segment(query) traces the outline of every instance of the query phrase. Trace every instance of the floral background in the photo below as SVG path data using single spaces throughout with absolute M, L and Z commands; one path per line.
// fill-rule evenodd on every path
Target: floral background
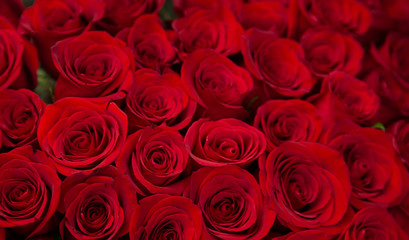
M 409 2 L 404 0 L 65 0 L 0 0 L 0 239 L 266 239 L 409 239 Z

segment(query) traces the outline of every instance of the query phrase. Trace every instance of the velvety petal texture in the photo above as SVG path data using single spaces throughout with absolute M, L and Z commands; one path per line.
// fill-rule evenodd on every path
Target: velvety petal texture
M 64 216 L 60 224 L 61 239 L 116 239 L 128 233 L 131 216 L 137 205 L 136 198 L 136 194 L 131 183 L 126 177 L 122 176 L 116 168 L 112 166 L 105 166 L 89 174 L 77 173 L 66 178 L 62 184 L 62 193 L 59 210 Z
M 41 152 L 34 152 L 30 147 L 20 152 L 18 148 L 10 152 L 0 154 L 0 228 L 7 228 L 12 230 L 19 239 L 26 239 L 47 232 L 50 228 L 52 218 L 57 208 L 60 197 L 61 187 L 61 181 L 53 167 L 43 163 L 44 158 L 46 158 L 45 154 Z
M 203 221 L 200 209 L 190 199 L 179 196 L 171 196 L 162 194 L 158 194 L 143 199 L 141 200 L 132 217 L 129 235 L 132 240 L 144 239 L 142 240 L 152 239 L 165 240 L 169 239 L 174 240 L 178 239 L 197 240 L 204 240 L 209 238 L 204 228 Z
M 120 155 L 116 161 L 116 165 L 122 174 L 128 175 L 135 185 L 140 195 L 150 195 L 156 193 L 164 193 L 176 195 L 180 195 L 183 190 L 183 184 L 177 182 L 182 179 L 182 173 L 185 173 L 189 160 L 189 156 L 184 144 L 182 135 L 177 131 L 172 128 L 166 127 L 146 127 L 129 136 Z
M 206 119 L 201 119 L 192 124 L 185 136 L 185 143 L 190 155 L 199 165 L 215 167 L 230 165 L 236 165 L 244 167 L 248 166 L 250 163 L 256 160 L 263 154 L 266 147 L 266 141 L 262 132 L 251 126 L 237 119 L 222 119 L 217 121 L 213 121 Z
M 306 229 L 320 229 L 332 234 L 337 233 L 344 227 L 342 221 L 348 210 L 349 206 L 349 199 L 351 195 L 351 184 L 349 178 L 349 171 L 340 153 L 324 145 L 318 143 L 296 142 L 286 142 L 281 145 L 264 158 L 260 158 L 260 184 L 264 194 L 268 200 L 269 207 L 276 210 L 278 218 L 283 224 L 295 231 Z
M 236 166 L 227 166 L 225 167 L 215 168 L 205 167 L 193 173 L 191 177 L 190 184 L 186 189 L 184 195 L 192 199 L 200 208 L 208 230 L 216 239 L 262 239 L 268 232 L 274 223 L 276 215 L 274 211 L 269 210 L 265 204 L 260 188 L 254 177 L 246 171 Z
M 68 38 L 58 42 L 52 49 L 54 64 L 59 72 L 59 76 L 55 88 L 55 97 L 57 100 L 65 97 L 82 97 L 89 98 L 104 97 L 115 100 L 123 97 L 120 91 L 127 91 L 132 83 L 134 77 L 133 73 L 134 65 L 132 55 L 123 42 L 118 39 L 114 38 L 105 32 L 97 31 L 91 31 L 72 38 Z
M 101 103 L 79 98 L 66 98 L 47 106 L 38 128 L 38 140 L 41 147 L 48 155 L 60 174 L 67 176 L 77 172 L 83 172 L 88 173 L 97 168 L 111 164 L 119 155 L 126 138 L 127 126 L 128 121 L 126 115 L 113 103 Z

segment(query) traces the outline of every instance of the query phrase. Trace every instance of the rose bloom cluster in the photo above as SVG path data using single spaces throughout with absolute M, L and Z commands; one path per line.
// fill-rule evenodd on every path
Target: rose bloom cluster
M 331 240 L 356 239 L 409 240 L 409 4 L 407 0 L 91 0 L 37 0 L 25 7 L 21 0 L 0 0 L 0 239 L 62 240 L 81 239 L 159 239 L 214 240 L 218 239 L 289 240 L 314 239 Z M 44 88 L 50 90 L 51 100 L 38 93 Z M 51 83 L 45 83 L 44 73 L 48 74 Z

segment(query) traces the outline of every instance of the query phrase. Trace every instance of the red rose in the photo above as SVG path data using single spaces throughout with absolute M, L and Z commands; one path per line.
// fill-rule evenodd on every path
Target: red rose
M 131 216 L 136 207 L 136 193 L 128 179 L 120 174 L 116 168 L 112 166 L 105 166 L 88 175 L 81 173 L 74 174 L 68 177 L 63 181 L 61 198 L 59 211 L 65 215 L 60 224 L 60 232 L 62 239 L 116 239 L 128 233 Z
M 118 92 L 127 90 L 132 83 L 133 79 L 133 72 L 134 68 L 132 55 L 123 42 L 118 39 L 112 37 L 105 32 L 91 31 L 78 36 L 72 37 L 58 42 L 52 49 L 54 63 L 60 73 L 55 88 L 55 99 L 60 99 L 66 97 L 105 97 L 114 99 L 119 98 Z
M 20 0 L 9 0 L 7 1 L 1 1 L 0 4 L 0 15 L 4 16 L 6 18 L 15 26 L 17 26 L 18 25 L 20 16 L 24 9 L 23 2 Z
M 322 78 L 333 71 L 341 71 L 346 72 L 352 75 L 356 75 L 360 70 L 363 57 L 364 51 L 360 44 L 351 36 L 337 32 L 332 29 L 324 27 L 319 27 L 308 30 L 304 33 L 300 41 L 302 47 L 303 47 L 306 54 L 306 58 L 309 64 L 311 71 L 316 75 Z
M 304 141 L 313 142 L 317 141 L 321 134 L 322 126 L 322 121 L 318 114 L 317 109 L 311 104 L 307 102 L 299 100 L 270 100 L 257 109 L 257 113 L 254 119 L 254 126 L 263 132 L 266 137 L 268 148 L 270 151 L 287 141 L 293 141 L 300 142 Z
M 397 206 L 389 209 L 388 210 L 392 215 L 396 221 L 406 233 L 409 237 L 409 228 L 407 228 L 409 221 L 409 191 L 408 191 L 403 199 L 400 204 L 400 205 Z
M 246 118 L 248 114 L 241 105 L 244 97 L 253 89 L 253 80 L 247 71 L 237 65 L 227 58 L 211 50 L 198 50 L 187 57 L 182 66 L 181 73 L 181 77 L 182 83 L 189 95 L 204 108 L 208 116 L 214 119 L 219 119 L 225 117 L 229 117 Z
M 55 76 L 59 75 L 53 64 L 51 51 L 51 47 L 57 42 L 68 37 L 77 35 L 92 28 L 94 22 L 101 18 L 103 14 L 103 8 L 104 4 L 103 0 L 55 0 L 51 1 L 47 0 L 36 0 L 33 5 L 25 10 L 22 15 L 20 21 L 20 28 L 22 32 L 32 37 L 40 54 L 41 61 L 46 70 Z
M 299 231 L 305 229 L 318 229 L 332 234 L 336 234 L 342 230 L 342 221 L 349 207 L 349 200 L 351 192 L 351 185 L 349 181 L 349 174 L 348 169 L 341 156 L 338 152 L 318 143 L 309 143 L 285 142 L 274 150 L 265 158 L 260 158 L 259 162 L 260 170 L 260 184 L 263 192 L 267 198 L 270 208 L 276 209 L 278 219 L 286 226 L 295 231 Z
M 393 25 L 388 28 L 393 29 L 395 28 L 401 32 L 407 32 L 409 31 L 409 27 L 407 23 L 409 20 L 409 9 L 408 4 L 406 0 L 390 0 L 388 1 L 384 0 L 380 0 L 382 9 L 387 13 L 390 18 L 394 20 Z
M 233 14 L 226 7 L 221 7 L 218 9 L 205 9 L 193 8 L 186 10 L 184 17 L 173 21 L 172 25 L 178 39 L 179 53 L 184 60 L 187 54 L 192 53 L 196 50 L 201 49 L 212 49 L 216 52 L 226 56 L 237 53 L 240 47 L 240 37 L 243 31 L 242 27 L 236 20 Z
M 174 195 L 181 194 L 183 186 L 175 184 L 180 178 L 185 170 L 188 163 L 189 157 L 184 144 L 183 138 L 177 130 L 167 127 L 155 127 L 157 128 L 146 127 L 129 136 L 120 155 L 116 161 L 116 165 L 121 173 L 130 177 L 137 188 L 139 193 L 143 195 L 149 195 L 155 193 L 165 193 Z
M 295 25 L 301 33 L 307 28 L 311 26 L 323 25 L 327 24 L 331 26 L 332 28 L 343 31 L 348 31 L 357 34 L 363 34 L 367 32 L 371 24 L 372 19 L 370 11 L 361 3 L 356 0 L 329 1 L 323 0 L 297 0 L 297 11 L 293 11 L 298 15 L 291 16 L 292 18 L 297 19 L 297 25 Z
M 12 148 L 33 143 L 37 138 L 37 128 L 40 118 L 45 110 L 46 104 L 33 92 L 25 89 L 15 90 L 6 89 L 0 92 L 0 128 L 1 144 L 5 147 Z
M 161 8 L 165 1 L 166 0 L 105 0 L 105 13 L 102 19 L 98 23 L 99 26 L 114 35 L 121 30 L 126 27 L 131 27 L 137 18 L 145 14 L 151 13 L 156 14 Z
M 211 121 L 207 119 L 200 119 L 192 124 L 186 133 L 184 141 L 190 155 L 199 165 L 204 166 L 216 167 L 230 165 L 237 165 L 242 167 L 246 167 L 253 161 L 263 154 L 266 148 L 266 141 L 264 135 L 257 129 L 237 119 L 223 119 L 216 121 Z
M 201 240 L 209 239 L 207 236 L 203 226 L 203 222 L 200 210 L 197 206 L 193 204 L 191 200 L 187 198 L 179 196 L 171 196 L 162 194 L 152 195 L 141 200 L 132 217 L 132 220 L 130 224 L 130 231 L 129 235 L 131 240 L 148 239 L 178 239 Z
M 409 121 L 405 119 L 403 119 L 394 123 L 390 126 L 387 129 L 387 133 L 388 132 L 392 135 L 393 139 L 393 146 L 396 152 L 398 152 L 401 158 L 401 159 L 408 169 L 409 169 L 409 147 L 408 149 L 409 143 Z
M 55 170 L 51 167 L 43 163 L 46 157 L 44 153 L 40 152 L 33 153 L 31 148 L 25 148 L 23 149 L 16 149 L 8 153 L 0 154 L 0 228 L 7 228 L 12 230 L 14 237 L 11 239 L 27 239 L 39 234 L 47 232 L 52 224 L 52 218 L 57 207 L 60 196 L 61 186 L 61 182 Z
M 164 125 L 172 127 L 178 130 L 187 126 L 190 122 L 196 110 L 196 102 L 191 99 L 183 87 L 179 75 L 167 68 L 162 74 L 150 69 L 141 69 L 135 73 L 135 81 L 130 88 L 126 98 L 126 105 L 125 110 L 129 119 L 129 131 L 134 132 L 142 127 L 154 125 L 155 126 Z
M 289 20 L 289 10 L 283 1 L 261 1 L 259 2 L 254 2 L 244 3 L 238 16 L 238 18 L 244 29 L 255 28 L 262 30 L 271 31 L 280 36 L 284 37 L 287 32 Z
M 58 171 L 62 174 L 67 176 L 77 172 L 82 172 L 87 173 L 99 167 L 108 165 L 114 161 L 118 156 L 125 141 L 128 121 L 126 115 L 113 103 L 94 103 L 86 99 L 74 98 L 67 98 L 58 101 L 46 108 L 38 128 L 38 140 L 41 147 L 51 158 Z
M 237 15 L 240 10 L 240 9 L 243 4 L 243 0 L 173 0 L 174 9 L 179 15 L 183 16 L 184 12 L 188 9 L 193 8 L 207 9 L 216 10 L 223 6 L 224 7 L 228 8 L 231 12 Z
M 349 121 L 341 121 L 328 130 L 324 140 L 331 147 L 339 151 L 343 156 L 344 160 L 348 167 L 350 172 L 350 179 L 352 187 L 351 203 L 355 208 L 360 209 L 370 205 L 375 205 L 383 207 L 387 207 L 397 205 L 403 196 L 404 186 L 406 175 L 404 167 L 392 145 L 391 137 L 379 129 L 369 128 L 363 128 Z
M 368 84 L 344 72 L 332 72 L 324 79 L 320 93 L 310 99 L 313 103 L 319 109 L 320 115 L 324 120 L 327 125 L 332 123 L 340 119 L 349 119 L 360 124 L 374 124 L 375 117 L 380 107 L 380 100 L 378 96 Z
M 376 207 L 368 207 L 361 210 L 356 214 L 351 222 L 338 239 L 341 240 L 353 240 L 376 239 L 401 240 L 405 240 L 409 239 L 408 237 L 402 230 L 390 214 L 384 208 Z
M 284 236 L 274 238 L 271 240 L 329 240 L 331 239 L 330 236 L 329 236 L 323 232 L 316 230 L 305 230 L 303 231 L 302 231 L 294 233 L 290 233 Z
M 249 30 L 243 36 L 241 49 L 247 69 L 258 79 L 262 81 L 269 95 L 273 96 L 277 94 L 284 96 L 295 97 L 299 97 L 307 93 L 313 88 L 315 81 L 312 77 L 307 67 L 304 63 L 304 51 L 298 43 L 290 39 L 278 38 L 273 32 L 265 32 L 257 30 Z
M 127 28 L 118 33 L 117 37 L 125 41 L 132 52 L 138 68 L 143 68 L 145 67 L 154 69 L 158 71 L 162 70 L 164 67 L 169 66 L 177 60 L 176 51 L 170 40 L 167 32 L 163 29 L 160 18 L 158 16 L 150 14 L 146 14 L 137 19 L 134 23 L 131 28 Z
M 28 40 L 24 39 L 18 34 L 16 30 L 4 17 L 0 16 L 0 54 L 1 58 L 0 73 L 0 90 L 11 88 L 15 89 L 24 88 L 34 89 L 37 84 L 37 70 L 39 66 L 37 53 L 35 48 Z
M 258 184 L 254 177 L 248 172 L 235 166 L 227 166 L 218 168 L 202 168 L 192 174 L 190 184 L 186 190 L 184 195 L 192 199 L 194 203 L 198 205 L 202 212 L 204 220 L 209 232 L 216 239 L 261 239 L 267 235 L 275 220 L 276 215 L 274 211 L 267 209 Z
M 371 73 L 369 73 L 365 80 L 367 81 L 369 85 L 375 89 L 380 96 L 384 98 L 384 103 L 389 104 L 393 107 L 397 108 L 398 112 L 406 116 L 409 115 L 409 61 L 406 60 L 409 53 L 409 37 L 407 36 L 395 33 L 390 33 L 387 37 L 383 45 L 377 50 L 373 44 L 371 49 L 371 53 L 378 65 L 373 67 Z

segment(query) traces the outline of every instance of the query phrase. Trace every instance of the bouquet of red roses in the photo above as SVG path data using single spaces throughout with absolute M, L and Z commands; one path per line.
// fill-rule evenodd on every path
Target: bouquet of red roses
M 409 239 L 409 0 L 92 0 L 0 0 L 0 239 L 66 240 L 75 239 L 167 239 L 297 240 L 302 239 Z

